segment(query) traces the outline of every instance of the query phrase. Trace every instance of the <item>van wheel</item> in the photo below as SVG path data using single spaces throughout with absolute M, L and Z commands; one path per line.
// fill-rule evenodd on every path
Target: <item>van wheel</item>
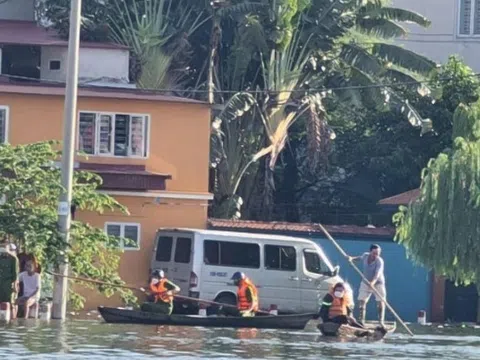
M 211 305 L 207 310 L 207 314 L 210 315 L 221 315 L 232 316 L 236 315 L 236 309 L 232 307 L 223 307 L 216 305 Z M 235 296 L 231 294 L 221 294 L 215 299 L 215 303 L 216 302 L 229 305 L 236 306 L 237 302 L 237 300 Z

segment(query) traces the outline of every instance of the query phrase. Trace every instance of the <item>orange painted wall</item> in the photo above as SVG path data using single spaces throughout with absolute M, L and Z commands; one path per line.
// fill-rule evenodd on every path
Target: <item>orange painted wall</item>
M 133 100 L 79 97 L 78 102 L 78 111 L 98 111 L 149 114 L 151 119 L 150 130 L 150 150 L 148 159 L 135 159 L 108 157 L 90 156 L 88 161 L 96 163 L 109 164 L 145 164 L 148 170 L 160 173 L 170 174 L 173 178 L 167 182 L 167 191 L 196 192 L 206 193 L 208 189 L 210 114 L 208 105 L 163 102 L 159 101 Z M 9 106 L 9 130 L 8 139 L 11 144 L 28 143 L 54 139 L 61 140 L 63 132 L 63 104 L 64 98 L 60 96 L 50 96 L 0 93 L 0 106 Z
M 124 250 L 120 266 L 120 277 L 128 284 L 136 286 L 144 286 L 148 279 L 150 264 L 156 231 L 162 227 L 180 227 L 205 228 L 207 215 L 207 201 L 185 200 L 165 200 L 165 205 L 156 204 L 154 198 L 122 197 L 115 198 L 127 207 L 132 215 L 112 214 L 79 213 L 76 219 L 100 228 L 104 227 L 105 223 L 110 221 L 121 222 L 140 223 L 141 229 L 140 250 Z M 89 307 L 95 306 L 99 304 L 108 305 L 120 305 L 117 299 L 109 300 L 95 294 L 89 294 Z
M 88 162 L 107 164 L 144 164 L 150 171 L 172 175 L 172 179 L 166 182 L 167 191 L 182 192 L 208 193 L 210 110 L 208 106 L 201 104 L 184 104 L 155 101 L 133 100 L 121 100 L 102 98 L 90 98 L 80 97 L 78 101 L 78 111 L 100 111 L 124 113 L 141 113 L 150 115 L 150 140 L 149 157 L 145 159 L 136 159 L 90 156 Z M 161 227 L 180 227 L 205 228 L 207 220 L 207 200 L 189 200 L 169 199 L 164 201 L 170 205 L 155 205 L 155 199 L 150 197 L 139 197 L 123 196 L 116 199 L 129 209 L 130 215 L 116 214 L 101 214 L 80 212 L 76 213 L 76 219 L 103 229 L 106 222 L 120 222 L 139 223 L 141 227 L 140 250 L 126 250 L 121 257 L 120 274 L 127 284 L 143 286 L 147 280 L 156 230 Z M 49 96 L 0 93 L 0 106 L 9 106 L 8 140 L 12 144 L 22 144 L 55 139 L 60 141 L 63 131 L 63 96 Z M 100 305 L 121 305 L 118 298 L 107 299 L 95 293 L 88 292 L 87 310 Z M 86 161 L 83 157 L 77 160 Z

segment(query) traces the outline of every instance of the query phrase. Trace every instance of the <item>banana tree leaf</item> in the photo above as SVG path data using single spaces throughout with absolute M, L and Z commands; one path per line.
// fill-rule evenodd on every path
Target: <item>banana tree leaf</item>
M 347 65 L 351 67 L 354 67 L 366 73 L 379 75 L 384 71 L 383 67 L 378 58 L 372 55 L 363 47 L 359 45 L 352 43 L 343 44 L 340 52 L 340 56 Z
M 373 46 L 372 53 L 378 57 L 394 64 L 419 73 L 427 74 L 438 66 L 436 63 L 426 57 L 396 45 L 383 43 L 378 43 Z
M 377 16 L 381 18 L 390 20 L 398 22 L 413 23 L 417 24 L 423 27 L 427 27 L 431 25 L 431 21 L 430 21 L 424 16 L 416 12 L 404 9 L 392 7 L 381 7 L 381 8 L 371 13 L 366 12 L 372 17 Z
M 382 38 L 393 38 L 405 36 L 408 32 L 407 29 L 402 26 L 394 21 L 387 19 L 362 18 L 357 21 L 357 26 L 358 30 L 367 34 L 376 36 Z

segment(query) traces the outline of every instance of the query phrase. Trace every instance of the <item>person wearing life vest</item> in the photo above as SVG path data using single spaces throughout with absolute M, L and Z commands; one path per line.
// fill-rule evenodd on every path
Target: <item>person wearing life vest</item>
M 357 322 L 355 318 L 352 316 L 353 306 L 352 294 L 347 291 L 345 284 L 341 282 L 336 284 L 333 288 L 323 299 L 323 301 L 317 317 L 322 318 L 323 322 L 332 322 L 340 324 L 347 324 L 351 326 L 364 329 L 363 325 Z
M 142 304 L 141 309 L 143 311 L 152 312 L 160 314 L 172 315 L 174 295 L 180 291 L 180 288 L 166 278 L 163 270 L 156 270 L 152 273 L 149 285 L 149 296 L 146 303 Z
M 239 312 L 241 317 L 250 317 L 255 316 L 255 314 L 258 310 L 259 305 L 258 298 L 258 291 L 256 287 L 253 283 L 244 273 L 240 272 L 235 272 L 231 279 L 238 288 L 237 293 L 237 308 Z

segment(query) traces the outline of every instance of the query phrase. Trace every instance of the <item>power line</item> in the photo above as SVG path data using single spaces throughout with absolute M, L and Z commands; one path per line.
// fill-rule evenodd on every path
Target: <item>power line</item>
M 380 83 L 365 85 L 355 85 L 319 88 L 311 88 L 284 90 L 217 90 L 219 89 L 213 91 L 217 94 L 229 94 L 246 93 L 250 94 L 281 93 L 314 93 L 334 91 L 345 90 L 361 90 L 402 86 L 426 84 L 454 80 L 458 77 L 452 76 L 434 80 L 433 79 L 423 80 L 385 83 Z M 99 88 L 108 88 L 114 90 L 132 91 L 156 93 L 181 93 L 202 94 L 206 94 L 210 91 L 207 89 L 165 89 L 143 88 L 132 88 L 113 86 L 99 86 L 83 83 L 79 86 L 83 88 L 88 88 L 92 89 Z M 60 85 L 66 85 L 62 81 L 5 74 L 1 74 L 0 76 L 13 79 L 30 81 L 35 82 L 40 86 L 42 82 Z M 480 73 L 475 73 L 465 76 L 478 78 Z M 26 82 L 25 86 L 32 85 L 27 83 Z

